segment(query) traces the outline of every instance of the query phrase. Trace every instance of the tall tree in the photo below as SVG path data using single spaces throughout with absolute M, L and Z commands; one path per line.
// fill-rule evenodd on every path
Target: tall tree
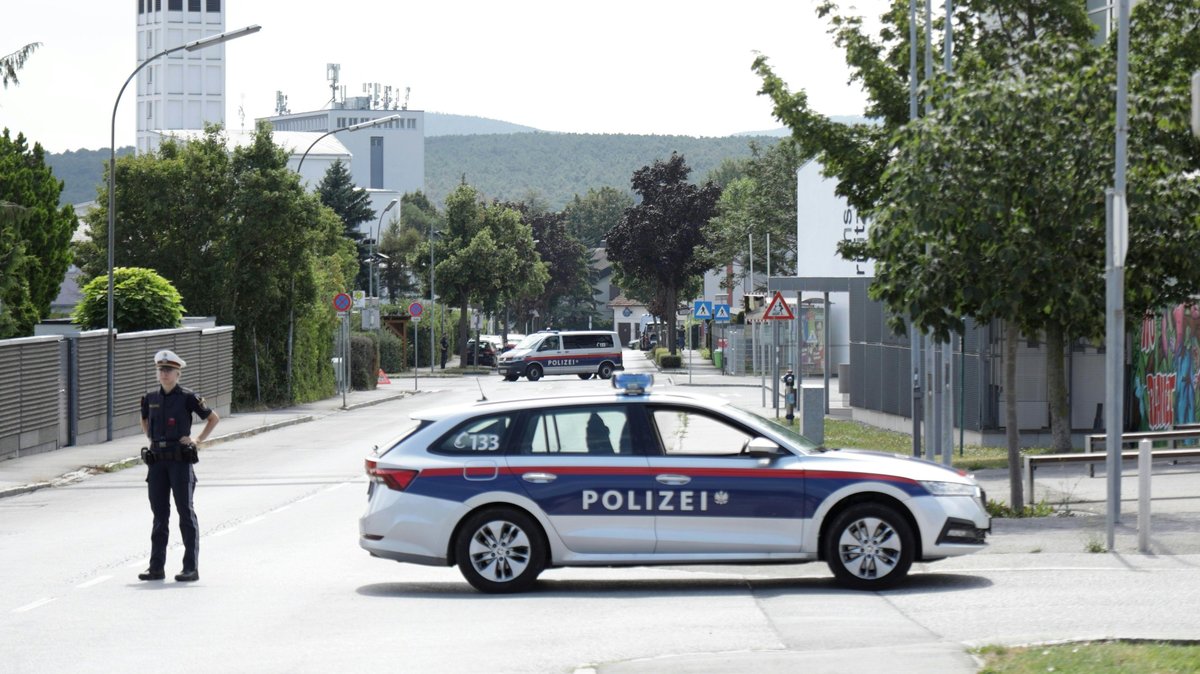
M 13 84 L 19 84 L 17 73 L 24 65 L 29 55 L 39 47 L 41 46 L 41 42 L 35 42 L 26 45 L 14 52 L 6 55 L 0 58 L 0 82 L 6 90 L 10 82 Z
M 425 297 L 429 296 L 429 278 L 430 245 L 434 247 L 434 265 L 444 253 L 436 241 L 445 226 L 443 216 L 422 191 L 405 194 L 401 199 L 400 216 L 390 224 L 381 244 L 381 252 L 390 258 L 380 283 L 387 289 L 389 297 L 417 292 Z M 435 289 L 440 296 L 445 294 L 435 272 Z
M 686 181 L 690 171 L 682 155 L 673 153 L 667 161 L 659 160 L 634 172 L 631 186 L 641 197 L 640 203 L 626 210 L 620 222 L 608 235 L 608 255 L 626 281 L 621 286 L 627 292 L 649 292 L 652 310 L 668 324 L 668 342 L 672 355 L 676 350 L 675 325 L 681 290 L 694 283 L 705 270 L 704 260 L 696 251 L 705 245 L 704 230 L 706 224 L 716 213 L 716 204 L 722 190 L 710 182 L 698 187 Z
M 348 168 L 340 159 L 334 161 L 327 170 L 317 190 L 321 203 L 333 210 L 343 223 L 343 235 L 355 244 L 359 261 L 359 271 L 356 277 L 356 288 L 366 289 L 369 284 L 371 246 L 365 242 L 369 237 L 361 231 L 359 226 L 366 222 L 372 222 L 379 216 L 372 207 L 369 192 L 354 185 Z
M 250 144 L 229 153 L 218 126 L 208 128 L 204 137 L 184 143 L 164 142 L 158 152 L 118 159 L 116 170 L 117 205 L 115 258 L 121 265 L 152 267 L 177 287 L 190 311 L 215 316 L 220 324 L 237 326 L 234 338 L 234 403 L 236 407 L 284 404 L 327 396 L 334 384 L 329 364 L 335 319 L 328 299 L 346 287 L 356 267 L 351 243 L 342 235 L 343 227 L 338 216 L 304 191 L 295 173 L 286 168 L 287 153 L 274 144 L 269 125 L 260 122 Z M 106 196 L 102 192 L 98 207 L 89 217 L 91 241 L 79 251 L 80 266 L 96 275 L 105 271 L 107 236 Z
M 549 277 L 544 289 L 530 295 L 511 298 L 509 305 L 516 308 L 519 316 L 525 316 L 535 308 L 546 324 L 561 328 L 570 327 L 586 327 L 587 314 L 580 315 L 581 299 L 586 299 L 586 306 L 592 306 L 592 294 L 589 278 L 590 255 L 582 244 L 568 232 L 566 212 L 549 212 L 522 202 L 505 206 L 520 212 L 523 221 L 530 226 L 539 258 L 545 263 Z
M 567 230 L 587 248 L 597 248 L 609 231 L 618 224 L 625 210 L 634 205 L 634 200 L 627 192 L 606 186 L 599 189 L 591 189 L 582 197 L 576 194 L 564 210 Z
M 34 325 L 49 314 L 51 304 L 57 296 L 71 258 L 70 240 L 75 228 L 75 216 L 72 206 L 57 206 L 63 185 L 45 163 L 45 152 L 39 143 L 30 148 L 23 134 L 11 137 L 7 128 L 0 137 L 0 202 L 9 202 L 21 208 L 8 207 L 9 216 L 0 221 L 0 241 L 12 241 L 12 249 L 0 249 L 6 258 L 0 263 L 0 313 L 6 314 L 7 332 L 0 332 L 0 337 L 25 336 L 32 335 Z

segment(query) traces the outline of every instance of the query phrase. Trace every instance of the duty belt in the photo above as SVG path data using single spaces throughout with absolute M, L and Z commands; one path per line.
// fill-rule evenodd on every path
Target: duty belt
M 154 449 L 170 449 L 179 448 L 180 444 L 178 440 L 166 440 L 164 441 L 155 441 L 151 442 L 151 447 Z
M 182 461 L 186 460 L 181 449 L 176 449 L 167 451 L 157 450 L 154 451 L 154 455 L 157 460 L 165 460 Z

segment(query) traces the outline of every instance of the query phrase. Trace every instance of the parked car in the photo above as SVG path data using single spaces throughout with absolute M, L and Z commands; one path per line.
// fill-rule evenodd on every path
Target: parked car
M 485 339 L 481 338 L 479 342 L 479 348 L 476 352 L 476 339 L 469 339 L 466 346 L 466 352 L 467 364 L 491 367 L 495 367 L 497 362 L 497 350 L 494 343 Z
M 530 590 L 544 568 L 573 566 L 800 563 L 825 560 L 840 585 L 874 591 L 901 583 L 914 562 L 928 562 L 984 550 L 991 525 L 983 490 L 971 476 L 939 464 L 886 453 L 824 448 L 716 397 L 651 391 L 653 377 L 643 373 L 620 373 L 612 379 L 617 390 L 577 396 L 482 402 L 416 413 L 398 437 L 366 458 L 367 506 L 359 521 L 360 546 L 378 558 L 436 566 L 456 566 L 477 590 L 498 593 Z

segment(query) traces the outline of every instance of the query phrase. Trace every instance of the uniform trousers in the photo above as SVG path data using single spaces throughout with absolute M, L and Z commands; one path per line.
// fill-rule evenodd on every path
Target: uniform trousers
M 192 464 L 184 461 L 170 460 L 160 460 L 149 466 L 147 478 L 149 499 L 153 515 L 151 542 L 150 569 L 163 570 L 165 566 L 172 495 L 180 520 L 179 525 L 184 547 L 183 570 L 196 572 L 198 561 L 199 533 L 198 522 L 193 506 L 193 493 L 197 481 Z

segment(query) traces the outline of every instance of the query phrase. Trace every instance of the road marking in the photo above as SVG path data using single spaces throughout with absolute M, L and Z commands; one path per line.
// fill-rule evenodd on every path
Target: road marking
M 236 530 L 238 527 L 229 527 L 231 528 L 222 529 L 213 533 L 209 534 L 209 537 L 216 537 L 224 535 Z
M 252 524 L 261 521 L 265 519 L 265 516 L 259 516 L 249 519 L 242 523 L 244 525 Z
M 25 612 L 53 602 L 56 598 L 42 598 L 12 611 L 15 613 Z
M 101 583 L 112 578 L 112 576 L 108 575 L 102 575 L 104 576 L 99 576 L 76 586 L 76 589 L 84 589 Z

